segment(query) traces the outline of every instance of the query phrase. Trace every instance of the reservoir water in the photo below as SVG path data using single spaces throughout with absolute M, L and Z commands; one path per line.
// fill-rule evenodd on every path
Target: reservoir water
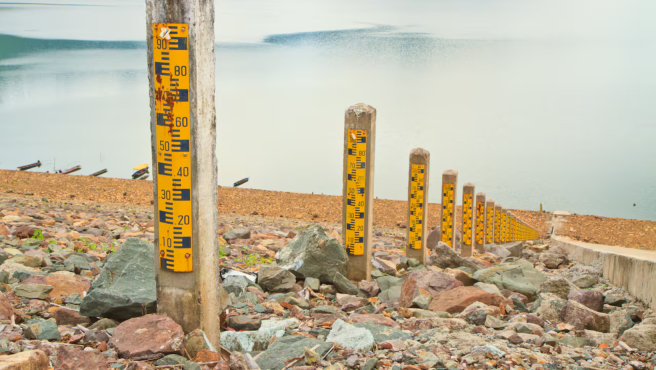
M 508 208 L 537 209 L 542 202 L 547 210 L 563 209 L 583 214 L 656 220 L 656 22 L 656 2 L 649 0 L 599 0 L 593 1 L 527 0 L 216 0 L 217 153 L 220 185 L 227 186 L 242 178 L 251 177 L 246 186 L 260 189 L 341 195 L 343 116 L 347 106 L 363 101 L 378 108 L 375 197 L 404 200 L 407 195 L 408 154 L 412 148 L 423 147 L 431 152 L 431 202 L 439 202 L 439 191 L 435 191 L 445 169 L 458 169 L 460 185 L 468 181 Z M 0 168 L 8 169 L 41 160 L 45 172 L 82 165 L 81 176 L 108 167 L 106 176 L 128 178 L 134 165 L 151 162 L 144 2 L 136 0 L 73 0 L 62 3 L 37 3 L 33 1 L 0 3 Z

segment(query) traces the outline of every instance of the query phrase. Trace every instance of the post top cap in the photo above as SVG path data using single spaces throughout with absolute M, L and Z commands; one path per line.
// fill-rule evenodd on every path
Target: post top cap
M 486 195 L 487 194 L 483 192 L 480 192 L 476 193 L 476 196 L 479 197 L 485 197 Z
M 470 182 L 466 183 L 462 186 L 467 187 L 475 187 L 475 184 Z
M 421 148 L 415 148 L 411 150 L 410 155 L 413 156 L 422 156 L 426 157 L 430 155 L 429 151 L 425 149 Z
M 455 170 L 447 170 L 443 172 L 443 175 L 453 175 L 457 176 L 458 174 L 459 173 Z
M 364 103 L 358 103 L 347 108 L 346 113 L 347 114 L 353 114 L 357 115 L 364 114 L 371 114 L 376 112 L 375 108 Z

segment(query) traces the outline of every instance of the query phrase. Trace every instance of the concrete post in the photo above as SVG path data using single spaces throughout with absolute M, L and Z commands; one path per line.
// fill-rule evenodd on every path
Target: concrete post
M 486 213 L 485 244 L 494 244 L 494 232 L 496 223 L 495 220 L 495 203 L 494 199 L 489 198 L 486 203 Z
M 476 226 L 475 229 L 475 241 L 474 239 L 476 250 L 480 253 L 484 253 L 484 248 L 486 232 L 486 214 L 485 210 L 486 198 L 486 194 L 481 192 L 476 194 L 475 221 Z
M 361 103 L 348 108 L 345 113 L 344 146 L 343 201 L 343 212 L 342 227 L 345 245 L 349 258 L 347 279 L 358 281 L 371 279 L 371 248 L 373 221 L 374 164 L 376 110 L 372 107 Z
M 496 204 L 494 208 L 494 216 L 495 220 L 494 229 L 494 243 L 496 244 L 500 244 L 501 242 L 501 237 L 502 213 L 502 209 L 501 205 L 497 204 Z
M 427 252 L 426 248 L 427 230 L 428 192 L 430 165 L 430 154 L 426 149 L 416 148 L 411 151 L 409 158 L 408 202 L 408 246 L 406 250 L 406 256 L 410 258 L 415 258 L 425 265 Z
M 215 105 L 214 1 L 166 1 L 146 0 L 148 70 L 150 87 L 151 127 L 153 167 L 157 174 L 153 176 L 154 190 L 154 207 L 159 222 L 155 222 L 155 238 L 158 242 L 154 263 L 156 267 L 158 313 L 170 316 L 187 332 L 201 328 L 214 348 L 219 348 L 220 334 L 219 316 L 221 312 L 218 244 L 217 177 Z
M 455 249 L 456 235 L 456 211 L 457 181 L 458 173 L 454 170 L 448 170 L 443 172 L 442 181 L 442 220 L 441 225 L 442 241 Z
M 474 222 L 473 207 L 474 200 L 475 186 L 473 183 L 466 183 L 463 187 L 462 211 L 463 213 L 461 225 L 462 238 L 461 251 L 461 256 L 466 257 L 471 257 L 472 253 L 473 239 L 472 235 Z

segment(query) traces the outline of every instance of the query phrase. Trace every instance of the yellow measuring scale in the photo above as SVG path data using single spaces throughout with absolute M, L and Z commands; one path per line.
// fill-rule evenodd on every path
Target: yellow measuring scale
M 463 245 L 472 246 L 472 239 L 473 215 L 473 194 L 467 193 L 463 193 L 463 233 L 462 235 Z
M 421 164 L 411 164 L 410 206 L 409 229 L 409 248 L 414 249 L 421 250 L 423 237 L 423 229 L 424 219 L 423 221 L 425 202 L 424 203 L 425 175 L 425 165 Z
M 476 245 L 484 245 L 484 224 L 486 215 L 485 214 L 485 201 L 479 201 L 476 205 Z
M 453 248 L 454 247 L 453 240 L 454 214 L 455 210 L 454 199 L 454 184 L 443 184 L 442 193 L 442 220 L 441 224 L 442 234 L 442 241 L 447 244 Z
M 367 153 L 367 130 L 348 129 L 347 164 L 347 185 L 346 226 L 345 237 L 347 253 L 351 255 L 364 255 L 365 226 L 365 215 L 366 211 L 365 204 L 366 173 Z
M 189 97 L 189 61 L 188 38 L 189 28 L 187 24 L 153 23 L 152 28 L 153 40 L 154 92 L 156 108 L 157 172 L 158 222 L 158 247 L 161 269 L 176 272 L 189 272 L 193 271 L 192 258 L 193 245 L 192 230 L 191 179 L 191 127 Z
M 495 215 L 494 220 L 495 218 L 494 237 L 494 243 L 498 244 L 500 243 L 501 229 L 501 216 L 502 212 L 495 207 Z
M 486 244 L 492 244 L 494 241 L 493 237 L 494 235 L 494 206 L 490 207 L 488 206 L 486 211 L 487 215 L 487 219 L 486 224 L 487 224 L 486 233 Z

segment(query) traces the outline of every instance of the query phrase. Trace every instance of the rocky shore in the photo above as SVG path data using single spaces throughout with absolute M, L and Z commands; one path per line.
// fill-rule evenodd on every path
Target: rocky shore
M 352 282 L 344 277 L 348 260 L 340 240 L 340 225 L 328 222 L 312 222 L 276 217 L 221 215 L 220 245 L 225 309 L 217 324 L 222 326 L 221 348 L 211 348 L 201 331 L 186 333 L 170 318 L 156 314 L 152 209 L 148 206 L 121 206 L 96 202 L 53 201 L 42 197 L 14 197 L 11 193 L 0 198 L 0 369 L 229 369 L 233 370 L 330 369 L 653 369 L 656 362 L 656 314 L 618 287 L 614 287 L 598 275 L 600 269 L 571 261 L 563 250 L 549 245 L 549 239 L 488 246 L 485 253 L 464 258 L 443 243 L 430 243 L 431 254 L 426 266 L 404 256 L 405 231 L 398 228 L 375 228 L 372 281 Z

